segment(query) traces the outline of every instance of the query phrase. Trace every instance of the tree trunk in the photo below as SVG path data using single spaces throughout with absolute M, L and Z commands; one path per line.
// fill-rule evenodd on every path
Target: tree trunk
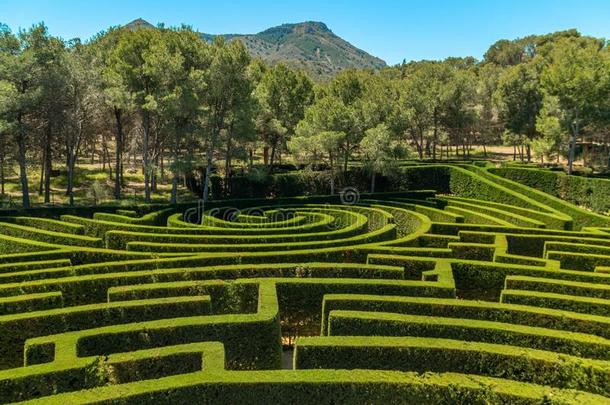
M 423 160 L 423 147 L 415 134 L 414 133 L 412 137 L 416 147 L 418 154 L 419 160 Z
M 150 119 L 149 112 L 145 110 L 143 113 L 143 128 L 144 132 L 143 149 L 143 162 L 145 203 L 150 203 L 151 199 L 150 180 L 149 157 L 150 123 Z
M 266 144 L 263 149 L 263 153 L 264 163 L 265 166 L 268 166 L 269 162 L 269 148 Z
M 370 186 L 371 188 L 371 193 L 374 193 L 375 191 L 375 185 L 376 175 L 375 171 L 373 171 L 371 177 L 371 182 Z
M 569 143 L 568 169 L 568 175 L 573 175 L 573 165 L 575 157 L 575 150 L 576 138 L 578 134 L 579 129 L 577 119 L 578 115 L 576 113 L 576 119 L 572 122 Z
M 177 128 L 174 135 L 174 140 L 172 148 L 172 159 L 173 163 L 172 174 L 172 180 L 171 201 L 172 205 L 177 203 L 177 190 L 179 178 L 178 161 L 179 137 L 179 133 Z
M 155 193 L 158 191 L 157 184 L 158 186 L 158 176 L 156 168 L 155 170 L 151 170 L 151 191 Z M 158 167 L 159 154 L 155 154 L 154 157 L 154 168 Z
M 531 148 L 529 144 L 527 146 L 526 144 L 527 161 L 529 164 L 531 161 Z
M 224 191 L 226 198 L 230 198 L 229 197 L 231 190 L 230 184 L 231 174 L 231 166 L 232 144 L 232 133 L 233 125 L 231 124 L 227 132 L 227 139 L 225 161 L 225 172 Z
M 432 153 L 432 157 L 433 161 L 436 161 L 436 147 L 438 140 L 438 127 L 436 123 L 437 123 L 437 108 L 435 108 L 434 111 L 434 127 L 433 136 Z M 441 153 L 442 155 L 442 151 L 441 149 Z
M 18 157 L 20 172 L 20 179 L 22 194 L 22 202 L 23 208 L 30 208 L 29 186 L 28 184 L 26 154 L 26 141 L 24 132 L 21 126 L 21 114 L 19 112 L 17 122 L 18 120 L 18 137 L 17 141 L 18 147 Z
M 344 158 L 343 167 L 343 171 L 345 175 L 347 172 L 349 156 L 350 146 L 349 141 L 347 141 L 346 144 Z
M 159 167 L 160 173 L 161 182 L 164 183 L 165 183 L 166 178 L 165 177 L 165 163 L 164 158 L 165 150 L 164 146 L 162 146 L 159 157 L 160 163 Z
M 5 150 L 4 145 L 3 143 L 2 151 L 0 151 L 0 187 L 1 187 L 0 191 L 0 195 L 4 196 L 5 192 L 5 176 L 4 167 L 5 163 L 4 158 Z
M 518 150 L 519 148 L 519 154 L 520 160 L 523 164 L 524 160 L 524 157 L 523 144 L 520 144 Z
M 73 185 L 74 177 L 75 159 L 74 152 L 70 149 L 68 160 L 68 182 L 67 191 L 69 198 L 69 205 L 72 206 L 74 205 L 74 198 Z
M 122 115 L 122 109 L 114 107 L 114 111 L 116 126 L 115 143 L 116 141 L 115 160 L 115 178 L 114 193 L 115 199 L 119 200 L 121 199 L 121 195 L 123 171 L 122 164 L 123 144 L 124 136 L 123 138 Z
M 52 150 L 51 146 L 52 142 L 52 126 L 50 122 L 46 129 L 45 139 L 44 170 L 44 203 L 50 203 L 50 183 L 52 167 Z
M 276 151 L 277 145 L 277 141 L 274 141 L 272 145 L 270 157 L 269 162 L 269 168 L 272 172 L 273 169 Z
M 208 202 L 209 198 L 209 184 L 211 173 L 212 165 L 213 151 L 211 146 L 208 147 L 207 156 L 207 161 L 204 181 L 203 194 L 203 200 L 204 204 Z
M 330 174 L 330 195 L 334 195 L 334 190 L 335 186 L 334 181 L 334 163 L 332 153 L 329 153 Z

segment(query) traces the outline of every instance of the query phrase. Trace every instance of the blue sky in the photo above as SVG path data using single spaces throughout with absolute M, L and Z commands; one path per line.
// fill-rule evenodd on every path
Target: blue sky
M 610 0 L 464 0 L 460 1 L 422 0 L 326 0 L 275 0 L 246 1 L 242 0 L 181 0 L 165 1 L 153 0 L 141 1 L 119 0 L 0 0 L 0 21 L 13 29 L 26 28 L 37 22 L 44 21 L 52 33 L 67 39 L 75 37 L 87 38 L 109 26 L 123 24 L 140 17 L 154 24 L 161 22 L 171 25 L 187 24 L 202 32 L 215 33 L 254 33 L 285 22 L 298 22 L 308 20 L 323 21 L 337 34 L 360 48 L 393 64 L 403 60 L 440 59 L 450 56 L 474 56 L 480 59 L 489 45 L 501 38 L 511 39 L 531 34 L 539 34 L 575 27 L 584 34 L 610 38 Z

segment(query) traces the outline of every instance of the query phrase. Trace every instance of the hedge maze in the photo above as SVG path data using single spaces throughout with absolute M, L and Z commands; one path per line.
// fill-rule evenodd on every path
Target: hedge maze
M 493 403 L 544 404 L 553 403 L 610 404 L 610 219 L 477 166 L 425 165 L 404 168 L 404 183 L 395 187 L 417 191 L 365 194 L 353 202 L 337 196 L 225 201 L 211 206 L 194 222 L 192 210 L 167 208 L 147 213 L 126 211 L 50 219 L 20 216 L 3 217 L 0 226 L 0 401 L 53 404 L 94 403 Z

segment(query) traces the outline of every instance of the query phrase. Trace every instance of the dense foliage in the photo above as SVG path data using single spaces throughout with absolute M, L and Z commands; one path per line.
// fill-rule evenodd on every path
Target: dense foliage
M 65 41 L 51 35 L 43 24 L 14 34 L 4 25 L 0 31 L 0 181 L 3 195 L 6 180 L 18 178 L 23 207 L 29 207 L 33 176 L 39 180 L 38 191 L 46 203 L 52 202 L 52 179 L 65 172 L 65 193 L 73 205 L 75 187 L 83 186 L 77 172 L 85 160 L 98 161 L 109 174 L 88 191 L 96 203 L 109 197 L 106 186 L 112 184 L 114 199 L 122 199 L 128 180 L 124 166 L 141 169 L 144 201 L 150 202 L 160 182 L 170 177 L 172 202 L 176 202 L 181 183 L 208 199 L 213 174 L 225 177 L 225 187 L 230 187 L 230 178 L 239 173 L 255 178 L 264 177 L 288 159 L 292 162 L 327 172 L 331 193 L 335 191 L 334 180 L 352 165 L 360 165 L 370 174 L 369 189 L 374 190 L 377 176 L 391 171 L 403 157 L 432 158 L 469 157 L 473 145 L 495 145 L 504 141 L 523 159 L 568 156 L 570 173 L 578 145 L 590 144 L 602 152 L 588 158 L 610 166 L 610 53 L 607 42 L 571 31 L 495 43 L 480 62 L 470 58 L 450 58 L 443 61 L 412 62 L 377 70 L 344 70 L 326 82 L 313 82 L 306 74 L 281 63 L 271 66 L 251 57 L 240 40 L 225 41 L 220 36 L 210 43 L 188 27 L 170 28 L 143 25 L 109 29 L 86 42 L 78 40 Z
M 76 214 L 50 218 L 15 215 L 0 219 L 0 403 L 27 401 L 46 404 L 177 403 L 231 403 L 502 404 L 607 404 L 610 400 L 610 216 L 597 215 L 554 196 L 497 175 L 503 172 L 470 164 L 425 164 L 397 167 L 393 193 L 364 193 L 350 202 L 340 195 L 211 201 L 204 212 L 192 206 L 136 207 L 108 212 L 71 208 Z M 379 128 L 365 137 L 382 138 L 387 129 Z M 368 181 L 366 169 L 361 170 L 362 180 Z

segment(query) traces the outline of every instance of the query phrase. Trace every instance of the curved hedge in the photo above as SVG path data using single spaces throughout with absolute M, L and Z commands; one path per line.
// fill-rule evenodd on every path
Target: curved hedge
M 481 403 L 559 403 L 592 404 L 610 403 L 610 233 L 610 219 L 587 211 L 523 185 L 517 186 L 481 167 L 449 165 L 413 165 L 399 168 L 402 180 L 385 179 L 381 184 L 437 190 L 364 194 L 352 201 L 343 201 L 338 195 L 211 202 L 203 212 L 189 207 L 163 207 L 149 212 L 139 209 L 64 216 L 58 219 L 17 216 L 0 218 L 0 403 L 27 401 L 42 403 L 416 403 L 428 404 Z

